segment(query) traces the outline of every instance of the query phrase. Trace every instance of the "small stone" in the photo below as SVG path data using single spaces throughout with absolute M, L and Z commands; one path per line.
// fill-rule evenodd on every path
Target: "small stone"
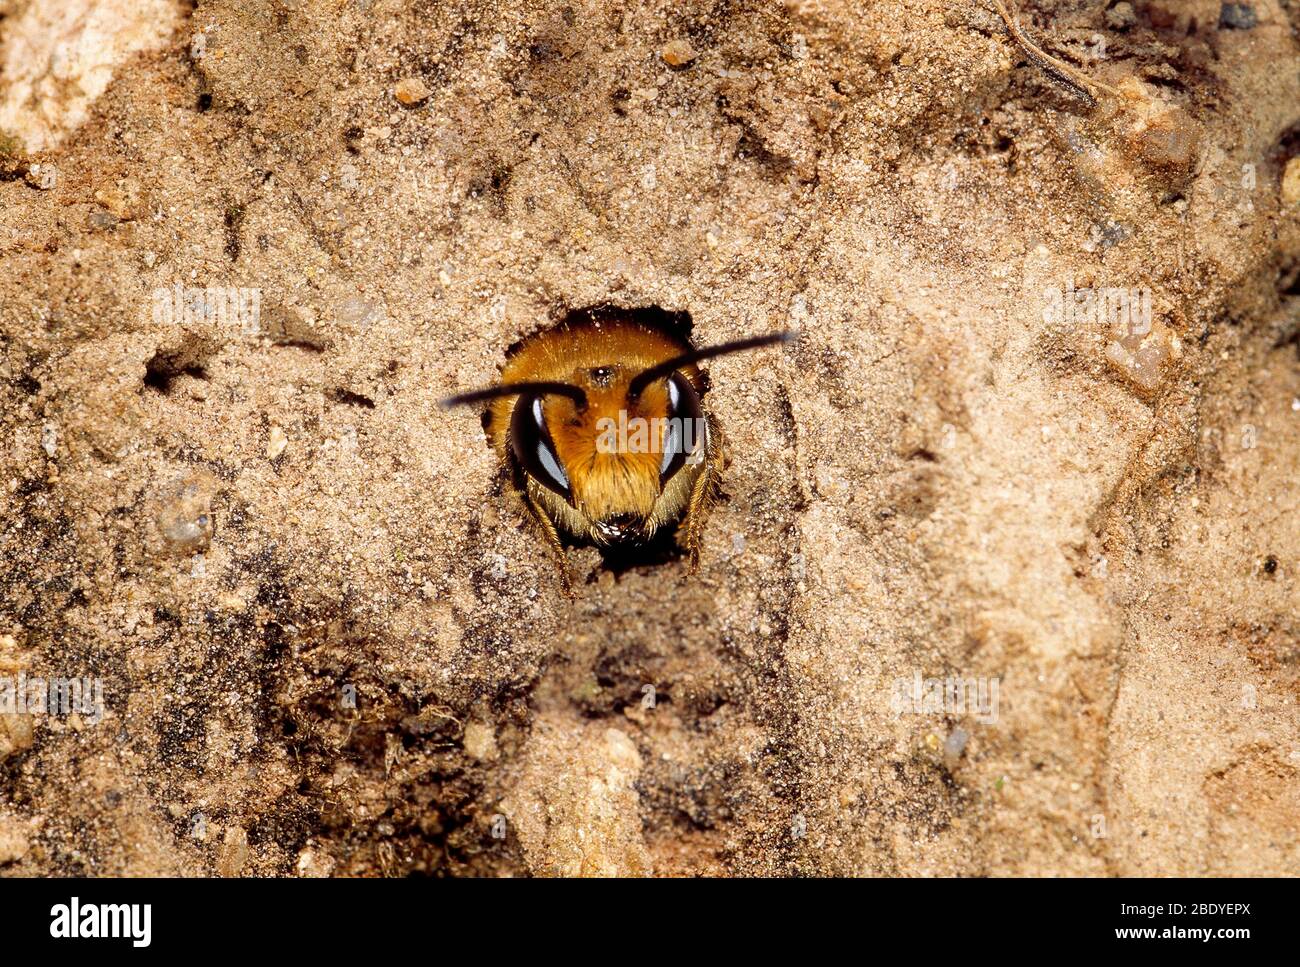
M 119 222 L 119 218 L 106 209 L 98 206 L 90 212 L 89 219 L 88 218 L 89 225 L 93 230 L 108 231 L 115 230 Z
M 679 39 L 668 43 L 661 52 L 661 56 L 665 63 L 674 68 L 683 68 L 699 56 L 688 41 Z
M 325 350 L 329 343 L 302 314 L 301 310 L 276 302 L 271 302 L 260 310 L 258 318 L 258 328 L 259 334 L 270 340 L 272 344 L 303 347 L 319 351 Z
M 300 853 L 296 863 L 296 870 L 299 877 L 312 878 L 328 878 L 334 870 L 335 862 L 328 854 L 322 853 L 308 847 Z
M 943 749 L 943 758 L 945 766 L 950 770 L 958 764 L 963 754 L 970 737 L 969 733 L 961 727 L 956 727 L 948 736 L 944 742 Z
M 124 184 L 103 187 L 95 193 L 95 200 L 109 213 L 117 219 L 123 221 L 129 221 L 135 219 L 135 208 L 132 197 L 138 193 L 133 184 Z
M 1281 199 L 1284 205 L 1292 206 L 1300 203 L 1300 156 L 1291 158 L 1287 163 L 1281 181 Z
M 491 726 L 480 722 L 468 722 L 464 729 L 463 743 L 466 753 L 478 761 L 489 761 L 497 758 L 498 750 L 495 734 Z
M 358 329 L 366 329 L 387 317 L 387 307 L 383 302 L 370 300 L 359 297 L 348 297 L 334 304 L 335 321 L 342 326 Z
M 28 168 L 25 178 L 26 182 L 33 187 L 45 191 L 53 190 L 57 186 L 58 178 L 58 171 L 55 165 L 48 163 L 35 163 Z
M 1155 321 L 1147 333 L 1131 332 L 1116 335 L 1107 345 L 1105 356 L 1108 362 L 1139 389 L 1151 394 L 1159 388 L 1169 370 L 1182 355 L 1181 342 L 1176 334 L 1161 321 Z
M 1258 22 L 1257 16 L 1251 5 L 1246 3 L 1223 3 L 1220 12 L 1219 25 L 1220 29 L 1249 30 L 1255 27 Z
M 1196 125 L 1181 108 L 1171 108 L 1147 124 L 1140 125 L 1133 130 L 1132 143 L 1138 154 L 1153 167 L 1182 176 L 1189 174 L 1195 166 L 1200 137 Z
M 1135 25 L 1137 20 L 1133 5 L 1126 0 L 1122 0 L 1108 10 L 1105 15 L 1106 22 L 1109 27 L 1116 30 L 1125 30 Z
M 404 105 L 411 106 L 419 104 L 428 99 L 431 93 L 427 86 L 419 78 L 405 78 L 396 84 L 393 91 L 395 98 Z
M 288 444 L 288 438 L 284 430 L 278 426 L 272 426 L 270 430 L 266 451 L 266 455 L 268 459 L 273 460 L 279 457 L 284 451 Z
M 34 738 L 34 729 L 31 716 L 26 714 L 0 714 L 0 763 L 11 755 L 25 751 L 32 746 Z
M 159 499 L 156 519 L 159 530 L 170 550 L 187 556 L 207 548 L 213 532 L 210 482 L 198 475 L 183 478 L 163 490 Z
M 223 877 L 231 877 L 238 876 L 247 863 L 249 856 L 247 834 L 241 827 L 235 826 L 226 827 L 218 858 L 218 874 Z
M 1202 137 L 1200 127 L 1185 109 L 1158 96 L 1154 89 L 1131 76 L 1119 84 L 1119 95 L 1112 107 L 1118 111 L 1118 129 L 1125 152 L 1132 158 L 1141 162 L 1166 191 L 1175 190 L 1186 184 L 1194 172 L 1199 157 Z
M 26 855 L 29 849 L 29 842 L 27 833 L 22 822 L 16 817 L 0 814 L 0 866 L 22 860 Z

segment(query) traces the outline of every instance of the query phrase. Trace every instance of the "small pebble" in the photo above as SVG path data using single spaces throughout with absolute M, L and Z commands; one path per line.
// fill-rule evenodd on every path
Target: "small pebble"
M 270 431 L 266 451 L 266 455 L 268 459 L 273 460 L 280 456 L 286 448 L 288 443 L 288 439 L 283 429 L 277 426 L 273 426 Z
M 957 765 L 963 754 L 970 737 L 969 733 L 965 729 L 958 727 L 949 734 L 943 745 L 943 757 L 945 766 L 951 770 Z
M 486 761 L 496 759 L 498 754 L 498 750 L 495 733 L 491 726 L 483 723 L 471 721 L 465 725 L 463 737 L 463 745 L 467 754 L 474 759 L 480 761 Z
M 219 875 L 223 877 L 236 877 L 243 870 L 249 859 L 249 850 L 246 832 L 240 826 L 231 826 L 226 828 L 219 853 L 217 866 Z
M 29 842 L 25 826 L 19 819 L 0 814 L 0 866 L 18 861 L 24 858 L 29 849 Z
M 119 218 L 103 207 L 97 207 L 90 212 L 89 220 L 89 224 L 92 229 L 104 231 L 114 230 L 119 222 Z
M 213 531 L 211 511 L 211 491 L 207 482 L 196 477 L 186 477 L 164 489 L 160 494 L 156 518 L 159 529 L 170 550 L 180 554 L 189 555 L 204 550 L 209 544 Z
M 1281 200 L 1286 205 L 1295 205 L 1300 203 L 1300 156 L 1290 158 L 1285 168 L 1281 182 Z
M 57 186 L 58 176 L 57 166 L 49 163 L 30 165 L 25 180 L 33 187 L 46 191 L 52 190 Z
M 115 218 L 122 221 L 133 220 L 134 214 L 130 200 L 121 187 L 115 186 L 106 186 L 95 193 L 95 200 L 109 213 Z
M 683 68 L 699 56 L 688 41 L 679 39 L 668 43 L 661 52 L 661 56 L 665 63 L 674 68 Z
M 336 862 L 327 854 L 308 847 L 299 854 L 296 864 L 296 869 L 298 876 L 306 878 L 327 878 L 332 874 Z
M 385 318 L 387 313 L 387 306 L 382 302 L 370 300 L 359 297 L 349 297 L 335 303 L 334 310 L 336 321 L 345 326 L 364 329 Z
M 1108 26 L 1116 30 L 1125 30 L 1135 25 L 1137 20 L 1133 5 L 1126 0 L 1122 0 L 1106 11 L 1105 19 Z
M 1219 22 L 1219 28 L 1224 29 L 1247 30 L 1254 28 L 1258 22 L 1257 15 L 1249 3 L 1224 3 L 1221 7 Z
M 0 764 L 9 756 L 24 751 L 32 746 L 34 738 L 34 729 L 31 716 L 26 714 L 10 714 L 0 713 Z
M 404 105 L 411 106 L 419 104 L 428 99 L 431 93 L 427 86 L 418 78 L 405 78 L 396 84 L 393 91 L 395 98 Z

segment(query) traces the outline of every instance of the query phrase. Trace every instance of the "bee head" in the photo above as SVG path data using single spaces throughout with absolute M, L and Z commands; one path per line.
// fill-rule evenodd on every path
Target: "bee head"
M 575 369 L 564 382 L 512 382 L 446 399 L 443 407 L 476 403 L 511 396 L 518 397 L 510 412 L 508 450 L 515 466 L 532 482 L 557 497 L 586 521 L 597 544 L 614 544 L 647 540 L 652 534 L 652 515 L 658 498 L 684 468 L 703 461 L 709 436 L 701 402 L 702 384 L 696 364 L 703 359 L 786 340 L 791 334 L 780 333 L 683 353 L 648 368 L 628 366 L 614 359 L 595 367 Z

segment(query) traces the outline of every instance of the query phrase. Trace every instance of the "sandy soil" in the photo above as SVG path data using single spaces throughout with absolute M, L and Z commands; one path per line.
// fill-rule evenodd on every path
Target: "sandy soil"
M 0 0 L 0 677 L 86 678 L 102 683 L 103 714 L 0 713 L 0 874 L 371 875 L 685 874 L 1102 875 L 1295 873 L 1300 867 L 1300 159 L 1300 3 L 1036 1 L 1021 13 L 1028 35 L 1095 82 L 1092 98 L 1042 69 L 984 0 L 572 3 L 406 0 Z M 687 314 L 698 344 L 792 326 L 797 346 L 712 362 L 708 406 L 732 441 L 725 502 L 710 517 L 698 577 L 679 559 L 616 563 L 573 547 L 574 599 L 499 470 L 474 412 L 438 410 L 441 396 L 493 381 L 511 344 L 581 308 L 602 305 Z M 988 706 L 900 701 L 899 683 L 951 678 L 983 687 Z M 1144 326 L 1094 316 L 1078 290 L 1124 292 Z

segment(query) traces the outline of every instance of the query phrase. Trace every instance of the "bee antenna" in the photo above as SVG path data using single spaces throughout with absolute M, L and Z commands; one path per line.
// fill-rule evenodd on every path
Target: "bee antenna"
M 523 394 L 552 395 L 564 396 L 572 400 L 579 409 L 585 409 L 588 403 L 586 393 L 580 388 L 570 384 L 555 382 L 513 382 L 448 397 L 439 402 L 440 408 L 447 409 L 458 406 L 474 404 L 506 396 Z
M 640 372 L 628 384 L 627 399 L 633 402 L 652 383 L 671 374 L 678 369 L 707 359 L 793 340 L 798 337 L 794 331 L 782 331 L 765 335 L 724 343 L 687 352 Z

